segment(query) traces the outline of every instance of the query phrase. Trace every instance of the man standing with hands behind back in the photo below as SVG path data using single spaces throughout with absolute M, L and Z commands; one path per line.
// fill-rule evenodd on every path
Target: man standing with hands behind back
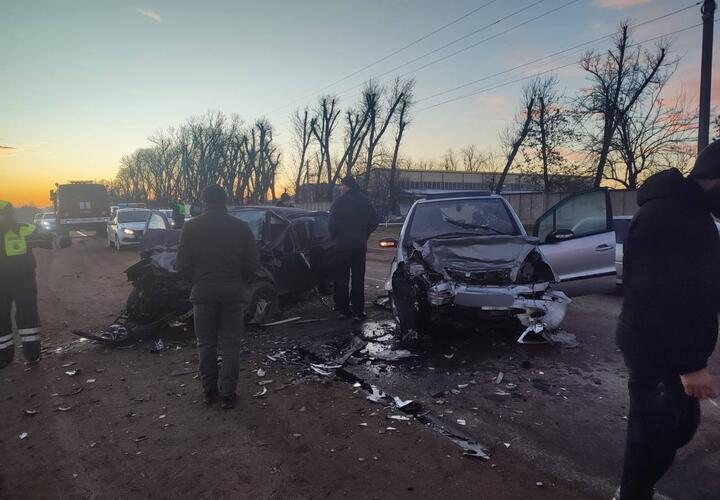
M 226 193 L 219 185 L 210 185 L 203 190 L 202 197 L 205 212 L 184 224 L 177 256 L 177 270 L 192 282 L 191 300 L 193 304 L 194 322 L 200 358 L 200 372 L 204 393 L 204 402 L 209 405 L 217 399 L 219 392 L 222 407 L 226 409 L 234 408 L 236 401 L 236 388 L 239 370 L 239 358 L 240 340 L 244 328 L 245 294 L 248 284 L 253 280 L 259 267 L 259 254 L 252 231 L 246 223 L 228 214 L 226 207 Z M 222 354 L 222 369 L 218 368 L 217 356 L 219 349 Z
M 647 500 L 665 498 L 655 493 L 654 487 L 671 465 L 678 449 L 690 442 L 700 424 L 700 399 L 718 397 L 719 383 L 706 367 L 717 341 L 720 304 L 720 237 L 712 216 L 720 217 L 720 141 L 715 141 L 701 152 L 690 175 L 686 179 L 676 168 L 652 175 L 638 191 L 639 209 L 633 220 L 624 244 L 624 286 L 625 298 L 616 337 L 629 371 L 629 389 L 630 403 L 626 446 L 621 486 L 615 496 L 616 500 Z
M 329 231 L 334 240 L 337 256 L 334 291 L 335 310 L 346 318 L 352 318 L 356 321 L 362 321 L 366 316 L 364 309 L 364 289 L 367 243 L 369 236 L 378 226 L 377 215 L 368 198 L 362 192 L 359 185 L 352 176 L 347 176 L 341 180 L 341 195 L 333 204 L 330 210 Z

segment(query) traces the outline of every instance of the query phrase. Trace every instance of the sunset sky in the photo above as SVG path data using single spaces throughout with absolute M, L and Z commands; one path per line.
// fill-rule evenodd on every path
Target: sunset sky
M 147 144 L 146 136 L 210 109 L 239 114 L 247 122 L 266 115 L 276 127 L 276 138 L 289 157 L 289 113 L 294 109 L 314 102 L 319 93 L 339 93 L 344 106 L 356 102 L 360 84 L 372 76 L 387 82 L 400 73 L 417 78 L 417 100 L 612 32 L 624 18 L 638 23 L 695 3 L 688 0 L 578 0 L 567 5 L 571 0 L 305 0 L 128 1 L 124 0 L 3 0 L 0 9 L 0 45 L 3 49 L 0 76 L 0 197 L 18 204 L 48 205 L 47 194 L 53 183 L 76 179 L 113 178 L 121 156 Z M 423 107 L 579 59 L 579 50 L 417 104 L 403 153 L 417 158 L 438 158 L 448 149 L 475 143 L 484 148 L 496 147 L 498 131 L 514 116 L 522 81 L 423 111 Z M 694 96 L 698 93 L 701 29 L 697 28 L 675 36 L 674 54 L 684 57 L 669 91 Z M 634 39 L 643 40 L 700 23 L 699 6 L 635 30 Z M 364 71 L 357 71 L 486 3 L 486 7 Z M 584 85 L 583 75 L 575 65 L 557 72 L 562 84 L 571 94 Z M 391 70 L 525 7 L 522 12 L 402 68 Z M 480 41 L 558 7 L 558 11 L 486 42 Z M 416 72 L 419 67 L 479 41 L 479 45 Z M 610 46 L 608 40 L 591 46 L 600 49 Z

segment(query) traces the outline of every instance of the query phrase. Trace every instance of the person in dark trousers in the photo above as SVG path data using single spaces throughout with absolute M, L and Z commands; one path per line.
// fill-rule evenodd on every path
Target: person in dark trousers
M 621 481 L 616 500 L 645 500 L 665 498 L 655 493 L 654 487 L 671 465 L 678 449 L 688 444 L 696 432 L 700 419 L 700 399 L 718 397 L 718 383 L 706 366 L 715 347 L 718 331 L 717 315 L 720 308 L 720 237 L 712 216 L 720 216 L 720 142 L 714 142 L 701 152 L 688 179 L 675 169 L 664 171 L 650 177 L 638 191 L 639 209 L 632 222 L 624 246 L 624 301 L 615 338 L 629 370 L 629 394 L 630 402 L 625 455 Z
M 14 360 L 15 341 L 13 336 L 12 305 L 15 304 L 15 321 L 22 346 L 23 357 L 28 364 L 35 364 L 41 359 L 41 336 L 37 300 L 37 290 L 35 270 L 36 264 L 32 251 L 36 243 L 33 237 L 37 235 L 35 225 L 19 223 L 15 220 L 12 203 L 0 199 L 0 369 L 8 365 Z
M 337 257 L 334 292 L 335 310 L 346 318 L 352 318 L 356 321 L 362 321 L 366 316 L 364 309 L 364 285 L 367 247 L 367 241 L 370 235 L 378 226 L 377 215 L 368 198 L 362 192 L 359 185 L 351 175 L 341 180 L 342 195 L 334 202 L 330 210 L 329 231 L 334 240 Z
M 212 404 L 220 395 L 222 408 L 233 408 L 236 403 L 236 390 L 239 368 L 239 346 L 244 327 L 245 294 L 247 286 L 254 278 L 259 266 L 258 251 L 254 237 L 247 223 L 228 215 L 226 207 L 226 193 L 220 186 L 212 185 L 205 188 L 202 193 L 204 208 L 203 214 L 186 222 L 181 235 L 177 258 L 177 270 L 192 282 L 191 299 L 193 304 L 194 322 L 200 358 L 200 372 L 206 405 Z M 222 367 L 218 368 L 218 349 L 222 356 Z

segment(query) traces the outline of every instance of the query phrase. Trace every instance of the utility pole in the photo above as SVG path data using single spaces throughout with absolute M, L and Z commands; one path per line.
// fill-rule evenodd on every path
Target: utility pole
M 716 4 L 715 0 L 705 0 L 701 9 L 703 24 L 702 55 L 699 112 L 698 147 L 698 153 L 708 145 L 709 139 L 710 113 L 711 93 L 712 67 L 713 34 L 714 24 L 714 16 L 716 8 Z

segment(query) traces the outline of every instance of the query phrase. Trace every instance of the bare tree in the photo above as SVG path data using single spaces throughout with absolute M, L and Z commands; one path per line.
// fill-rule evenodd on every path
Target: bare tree
M 402 97 L 399 105 L 397 109 L 397 117 L 395 121 L 395 126 L 394 147 L 390 170 L 390 177 L 388 186 L 389 194 L 389 209 L 391 213 L 398 215 L 400 210 L 397 204 L 397 195 L 395 187 L 397 175 L 398 158 L 400 147 L 404 133 L 410 122 L 410 109 L 413 103 L 412 99 L 415 81 L 411 79 L 401 83 L 402 87 L 398 92 Z M 396 83 L 400 84 L 399 79 Z
M 442 169 L 446 171 L 458 171 L 459 161 L 457 155 L 452 148 L 448 148 L 442 158 Z
M 394 83 L 392 92 L 388 94 L 387 90 L 376 82 L 372 80 L 366 83 L 362 93 L 364 102 L 368 111 L 368 139 L 366 151 L 366 168 L 364 178 L 363 187 L 366 191 L 370 182 L 370 178 L 376 149 L 380 143 L 392 120 L 396 110 L 404 98 L 402 94 L 403 84 L 400 79 L 396 79 Z M 387 102 L 383 104 L 383 96 L 387 96 L 386 99 Z
M 535 83 L 532 83 L 524 87 L 523 94 L 523 114 L 517 118 L 515 126 L 504 131 L 501 136 L 501 140 L 504 144 L 508 152 L 507 153 L 505 166 L 495 187 L 495 192 L 499 194 L 502 190 L 508 173 L 520 148 L 528 135 L 532 121 L 536 97 Z
M 327 182 L 326 201 L 331 201 L 333 197 L 333 190 L 334 186 L 330 183 L 333 176 L 333 169 L 331 155 L 331 149 L 332 135 L 336 127 L 338 118 L 341 112 L 339 108 L 339 97 L 327 95 L 321 97 L 318 104 L 315 117 L 311 120 L 311 130 L 319 145 L 322 162 L 320 169 L 325 169 Z
M 661 97 L 664 85 L 657 87 L 655 93 L 621 119 L 608 159 L 609 168 L 604 177 L 616 182 L 629 189 L 637 189 L 644 178 L 657 171 L 672 167 L 683 168 L 695 154 L 695 142 L 697 131 L 697 112 L 687 112 L 688 107 L 682 95 L 673 102 L 668 102 Z
M 591 84 L 583 93 L 578 102 L 579 115 L 582 120 L 595 119 L 599 122 L 598 131 L 589 135 L 589 144 L 592 150 L 597 156 L 597 164 L 594 176 L 594 186 L 599 186 L 603 178 L 604 170 L 616 130 L 625 117 L 645 94 L 661 81 L 664 73 L 675 63 L 668 60 L 669 41 L 660 42 L 653 52 L 643 50 L 639 45 L 631 43 L 628 22 L 621 24 L 613 46 L 605 55 L 592 51 L 586 54 L 581 62 L 582 69 L 586 71 Z
M 311 126 L 310 110 L 306 106 L 302 112 L 296 110 L 291 117 L 293 138 L 293 144 L 295 148 L 297 156 L 297 160 L 294 183 L 295 189 L 295 193 L 297 193 L 309 166 L 308 155 L 309 150 L 313 137 Z
M 535 96 L 535 109 L 533 110 L 531 127 L 525 144 L 522 149 L 525 160 L 525 174 L 530 178 L 541 179 L 545 191 L 562 190 L 569 176 L 577 173 L 578 166 L 567 161 L 563 152 L 577 139 L 572 122 L 572 114 L 565 99 L 558 89 L 559 82 L 555 76 L 535 79 L 530 85 Z

